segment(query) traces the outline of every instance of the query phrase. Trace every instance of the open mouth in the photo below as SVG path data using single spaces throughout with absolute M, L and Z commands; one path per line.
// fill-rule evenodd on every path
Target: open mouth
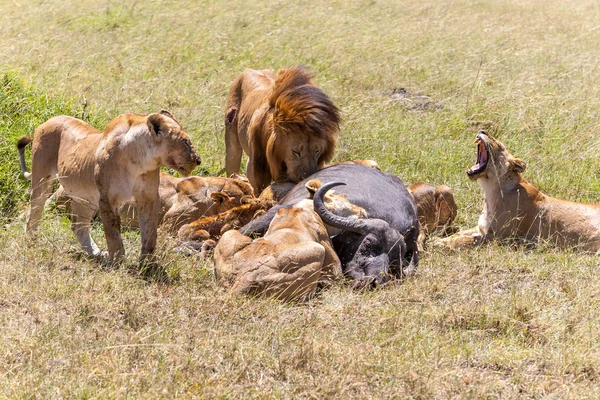
M 478 136 L 475 142 L 477 146 L 478 151 L 477 158 L 477 163 L 467 170 L 467 175 L 472 176 L 480 173 L 484 171 L 487 165 L 488 161 L 488 154 L 486 149 L 485 144 L 482 139 Z

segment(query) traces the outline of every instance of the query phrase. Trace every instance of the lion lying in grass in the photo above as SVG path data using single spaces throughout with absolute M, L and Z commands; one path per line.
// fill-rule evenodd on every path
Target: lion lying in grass
M 477 163 L 466 171 L 470 180 L 478 180 L 484 192 L 484 208 L 476 228 L 461 232 L 439 241 L 445 245 L 454 248 L 488 241 L 494 239 L 522 239 L 528 241 L 545 240 L 560 247 L 574 247 L 585 251 L 596 252 L 600 249 L 600 204 L 570 202 L 550 197 L 542 193 L 523 178 L 522 174 L 526 168 L 526 163 L 510 154 L 502 143 L 495 139 L 484 131 L 480 131 L 476 138 L 477 150 Z
M 225 233 L 214 250 L 215 274 L 218 283 L 236 294 L 250 294 L 272 296 L 285 301 L 299 300 L 313 292 L 320 281 L 337 277 L 342 274 L 340 261 L 331 244 L 330 235 L 335 234 L 334 228 L 328 228 L 314 210 L 312 199 L 306 199 L 294 205 L 279 209 L 265 236 L 254 240 L 234 230 Z M 353 205 L 342 195 L 331 194 L 325 198 L 325 204 L 333 213 L 360 218 L 367 216 L 364 209 Z M 324 196 L 328 189 L 341 183 L 334 182 L 321 186 L 320 181 L 312 180 L 305 185 L 311 193 L 318 187 L 315 197 Z
M 103 132 L 76 118 L 65 116 L 54 117 L 37 128 L 32 139 L 21 139 L 21 146 L 33 140 L 31 177 L 32 187 L 31 202 L 27 225 L 28 234 L 36 233 L 46 200 L 52 194 L 52 183 L 57 177 L 66 195 L 71 198 L 72 229 L 83 248 L 91 255 L 99 255 L 100 251 L 89 232 L 91 219 L 99 209 L 108 246 L 108 261 L 118 260 L 125 254 L 121 237 L 119 212 L 122 204 L 133 198 L 136 203 L 139 215 L 142 244 L 142 259 L 152 254 L 156 244 L 159 209 L 159 167 L 168 166 L 187 176 L 201 161 L 193 146 L 188 135 L 170 113 L 163 111 L 148 115 L 124 114 L 112 120 Z

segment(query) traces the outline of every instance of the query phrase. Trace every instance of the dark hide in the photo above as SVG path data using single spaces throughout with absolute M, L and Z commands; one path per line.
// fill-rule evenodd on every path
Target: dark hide
M 398 177 L 361 165 L 346 164 L 332 166 L 321 170 L 299 183 L 282 199 L 279 206 L 275 206 L 265 214 L 243 227 L 240 231 L 247 235 L 264 235 L 278 208 L 282 206 L 295 204 L 309 196 L 304 184 L 311 179 L 318 179 L 324 184 L 331 182 L 340 181 L 347 184 L 335 188 L 335 193 L 345 193 L 350 202 L 365 209 L 369 219 L 383 220 L 370 223 L 371 228 L 361 232 L 346 230 L 332 239 L 334 248 L 340 259 L 344 272 L 358 281 L 373 280 L 376 284 L 385 281 L 388 273 L 397 276 L 411 273 L 418 264 L 419 257 L 417 245 L 417 239 L 419 232 L 416 207 L 413 199 L 403 183 Z M 371 261 L 366 263 L 357 261 L 364 258 L 367 254 Z M 402 259 L 402 266 L 398 265 L 397 259 Z

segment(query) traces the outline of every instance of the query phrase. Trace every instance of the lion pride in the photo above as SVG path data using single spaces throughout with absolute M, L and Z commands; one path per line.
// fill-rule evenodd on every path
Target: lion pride
M 310 74 L 303 67 L 292 67 L 279 70 L 276 76 L 273 71 L 247 69 L 234 80 L 230 88 L 226 106 L 225 122 L 226 166 L 227 176 L 239 172 L 243 151 L 248 155 L 247 176 L 257 195 L 273 181 L 289 180 L 297 183 L 315 172 L 333 158 L 340 122 L 339 110 L 324 92 L 316 86 Z
M 440 240 L 442 244 L 453 248 L 480 243 L 495 239 L 545 240 L 560 247 L 573 247 L 584 251 L 597 252 L 600 248 L 600 204 L 574 202 L 553 198 L 544 194 L 523 178 L 522 174 L 526 168 L 526 164 L 523 160 L 513 157 L 502 143 L 484 131 L 480 131 L 476 138 L 477 152 L 477 163 L 466 171 L 469 179 L 479 181 L 484 193 L 484 207 L 476 228 L 460 232 L 447 238 Z

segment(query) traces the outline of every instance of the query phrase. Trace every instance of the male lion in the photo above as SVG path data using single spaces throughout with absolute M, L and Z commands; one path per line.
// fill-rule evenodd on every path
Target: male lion
M 238 231 L 232 230 L 225 233 L 214 250 L 215 274 L 218 283 L 236 294 L 261 294 L 288 301 L 301 299 L 314 291 L 320 281 L 340 276 L 342 272 L 340 261 L 331 244 L 330 235 L 340 232 L 335 228 L 326 226 L 313 208 L 313 200 L 306 199 L 292 206 L 280 208 L 273 219 L 265 236 L 254 240 Z M 335 213 L 356 218 L 362 218 L 366 216 L 365 210 L 352 204 L 342 195 L 333 194 L 325 198 L 325 205 Z M 319 180 L 312 180 L 306 183 L 306 188 L 312 193 L 319 188 L 314 196 L 322 201 L 327 190 L 342 183 L 332 182 L 322 186 Z
M 600 204 L 580 203 L 556 199 L 545 195 L 523 178 L 522 173 L 526 168 L 526 162 L 514 157 L 506 150 L 504 145 L 484 131 L 480 131 L 476 138 L 477 152 L 477 163 L 466 171 L 470 180 L 478 180 L 484 192 L 484 207 L 476 228 L 461 232 L 439 241 L 450 247 L 459 247 L 487 241 L 494 239 L 523 239 L 527 241 L 543 239 L 560 247 L 575 247 L 585 251 L 597 252 L 600 248 Z
M 227 176 L 239 171 L 243 151 L 248 155 L 247 176 L 257 195 L 273 181 L 287 180 L 298 182 L 315 172 L 333 157 L 339 128 L 340 117 L 338 109 L 324 92 L 316 86 L 310 75 L 301 67 L 294 67 L 279 70 L 276 76 L 273 71 L 267 70 L 260 71 L 247 69 L 233 80 L 227 100 L 225 120 L 226 162 Z
M 124 114 L 112 120 L 103 133 L 78 119 L 67 116 L 54 117 L 36 128 L 33 139 L 31 180 L 32 184 L 31 204 L 27 224 L 27 232 L 31 234 L 37 230 L 46 199 L 51 195 L 53 180 L 57 177 L 66 195 L 71 197 L 72 229 L 80 243 L 89 254 L 97 256 L 101 252 L 89 233 L 90 221 L 98 209 L 103 222 L 108 248 L 109 261 L 118 260 L 125 254 L 121 237 L 119 210 L 123 203 L 133 198 L 138 209 L 142 242 L 142 258 L 150 255 L 155 249 L 159 209 L 159 166 L 168 166 L 187 176 L 201 161 L 193 146 L 188 135 L 170 113 L 163 111 L 149 115 Z

